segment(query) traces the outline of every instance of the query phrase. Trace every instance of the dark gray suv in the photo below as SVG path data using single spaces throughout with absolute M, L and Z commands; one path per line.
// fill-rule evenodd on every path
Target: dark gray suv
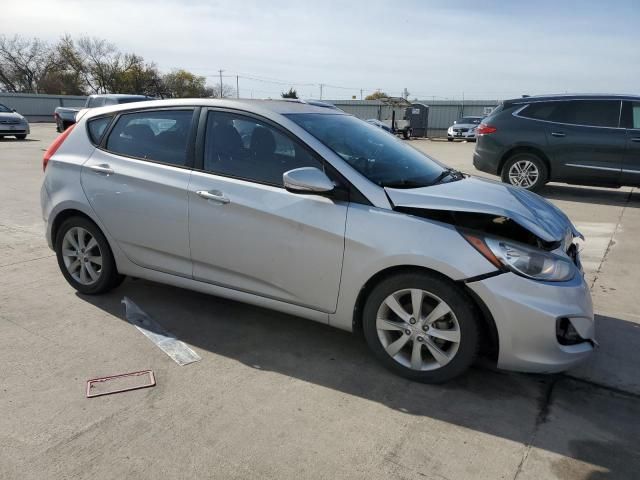
M 616 95 L 558 95 L 554 96 L 526 97 L 505 101 L 490 114 L 477 129 L 477 141 L 473 162 L 478 170 L 501 176 L 502 181 L 536 191 L 549 181 L 617 188 L 623 186 L 640 186 L 640 97 Z

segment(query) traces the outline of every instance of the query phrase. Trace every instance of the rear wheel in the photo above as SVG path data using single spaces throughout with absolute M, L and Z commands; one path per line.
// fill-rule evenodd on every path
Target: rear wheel
M 85 294 L 98 294 L 107 292 L 121 283 L 124 277 L 118 274 L 112 252 L 106 239 L 100 230 L 94 223 L 83 217 L 73 217 L 64 221 L 57 233 L 55 243 L 55 249 L 59 266 L 67 282 L 78 291 Z
M 528 190 L 535 191 L 539 190 L 548 181 L 548 170 L 543 160 L 535 154 L 526 152 L 514 155 L 507 160 L 502 169 L 501 176 L 503 182 L 522 187 Z
M 366 301 L 363 313 L 363 329 L 366 340 L 372 352 L 383 365 L 403 377 L 426 383 L 439 383 L 447 381 L 463 373 L 475 361 L 479 343 L 479 332 L 471 300 L 452 282 L 428 273 L 407 273 L 387 278 L 374 288 Z

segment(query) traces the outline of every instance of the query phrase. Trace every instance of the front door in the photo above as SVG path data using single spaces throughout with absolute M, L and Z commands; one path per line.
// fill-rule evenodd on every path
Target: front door
M 97 148 L 83 167 L 81 173 L 81 183 L 90 204 L 108 231 L 128 258 L 134 263 L 143 267 L 188 277 L 192 274 L 188 232 L 188 186 L 191 173 L 188 149 L 194 114 L 193 109 L 144 111 L 120 115 L 101 148 Z
M 336 308 L 343 256 L 347 203 L 320 195 L 302 195 L 289 192 L 283 188 L 282 174 L 291 169 L 308 166 L 324 168 L 321 160 L 278 127 L 262 119 L 224 111 L 210 111 L 207 115 L 200 171 L 194 171 L 189 188 L 190 245 L 195 279 L 326 312 L 333 312 Z

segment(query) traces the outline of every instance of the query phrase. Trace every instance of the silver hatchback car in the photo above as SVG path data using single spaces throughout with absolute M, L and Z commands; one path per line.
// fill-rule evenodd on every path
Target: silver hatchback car
M 75 289 L 84 294 L 106 293 L 129 275 L 270 308 L 348 330 L 362 332 L 375 357 L 396 373 L 423 382 L 444 382 L 466 371 L 480 351 L 494 358 L 500 368 L 532 372 L 552 372 L 565 369 L 586 358 L 594 349 L 594 321 L 590 294 L 582 274 L 576 240 L 580 235 L 562 212 L 538 195 L 516 187 L 472 177 L 448 168 L 378 128 L 344 113 L 299 102 L 223 100 L 175 100 L 146 102 L 95 109 L 81 113 L 76 125 L 66 130 L 45 153 L 41 200 L 48 244 L 55 250 L 62 274 Z

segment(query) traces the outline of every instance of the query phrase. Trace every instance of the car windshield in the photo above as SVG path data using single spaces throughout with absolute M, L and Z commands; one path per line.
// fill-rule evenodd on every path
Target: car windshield
M 459 119 L 455 122 L 458 124 L 480 124 L 481 120 L 480 118 L 474 117 L 464 117 Z
M 0 112 L 10 112 L 13 111 L 4 105 L 0 104 Z
M 403 188 L 417 188 L 432 185 L 446 177 L 449 171 L 439 163 L 379 128 L 349 115 L 311 114 L 289 114 L 286 116 L 300 126 L 345 160 L 351 166 L 371 181 L 382 187 Z

